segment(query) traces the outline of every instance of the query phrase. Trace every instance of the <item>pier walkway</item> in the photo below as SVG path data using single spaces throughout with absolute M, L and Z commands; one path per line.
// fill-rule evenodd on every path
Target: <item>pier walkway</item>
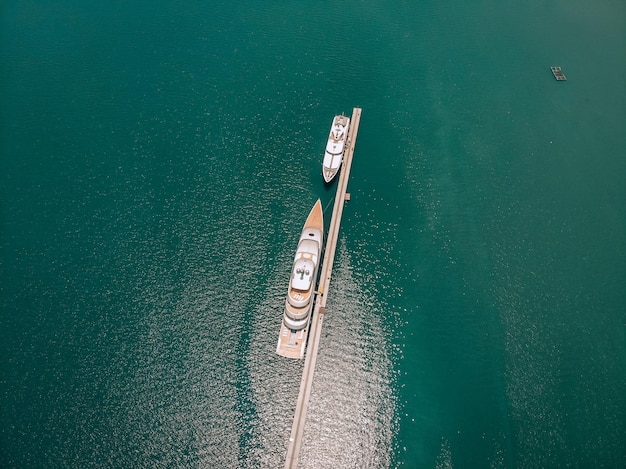
M 347 188 L 362 109 L 354 107 L 349 129 L 347 147 L 340 172 L 336 195 L 326 245 L 321 274 L 310 326 L 310 332 L 301 382 L 286 458 L 285 469 L 297 468 L 300 448 L 303 434 L 315 367 L 326 306 L 339 231 L 345 201 L 349 199 Z

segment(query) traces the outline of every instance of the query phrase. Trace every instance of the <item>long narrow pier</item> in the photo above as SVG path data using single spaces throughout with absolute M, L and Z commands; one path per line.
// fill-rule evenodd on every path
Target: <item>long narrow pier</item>
M 311 320 L 310 333 L 297 403 L 286 458 L 285 469 L 297 468 L 299 453 L 301 445 L 317 357 L 326 304 L 331 278 L 340 225 L 344 206 L 347 199 L 347 188 L 362 108 L 354 108 L 350 124 L 347 146 L 340 173 L 325 251 L 319 285 L 315 300 L 315 304 Z

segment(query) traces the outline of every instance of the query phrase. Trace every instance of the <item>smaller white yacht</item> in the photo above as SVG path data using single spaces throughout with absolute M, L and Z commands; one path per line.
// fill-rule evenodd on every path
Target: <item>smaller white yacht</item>
M 315 290 L 323 240 L 323 212 L 321 202 L 318 198 L 307 219 L 300 237 L 292 268 L 279 339 L 276 352 L 280 355 L 293 358 L 303 358 L 304 350 L 309 322 L 314 301 Z
M 342 162 L 346 146 L 350 120 L 349 118 L 343 115 L 339 115 L 334 117 L 325 151 L 323 163 L 323 176 L 326 183 L 330 183 L 336 175 Z

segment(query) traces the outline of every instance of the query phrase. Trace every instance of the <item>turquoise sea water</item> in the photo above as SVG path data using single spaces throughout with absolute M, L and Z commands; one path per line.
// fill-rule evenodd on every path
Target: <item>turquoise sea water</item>
M 333 115 L 359 106 L 363 111 L 333 278 L 300 461 L 305 468 L 466 467 L 624 467 L 626 463 L 626 65 L 625 5 L 620 1 L 490 2 L 431 1 L 265 2 L 90 2 L 67 0 L 57 2 L 9 1 L 0 6 L 0 402 L 0 467 L 282 467 L 303 363 L 279 358 L 274 353 L 292 256 L 304 218 L 318 197 L 330 208 L 335 188 L 322 185 L 321 154 Z M 549 66 L 561 65 L 569 81 L 555 82 Z

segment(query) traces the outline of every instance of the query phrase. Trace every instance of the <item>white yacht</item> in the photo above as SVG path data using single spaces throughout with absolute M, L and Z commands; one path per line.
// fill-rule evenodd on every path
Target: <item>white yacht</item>
M 323 174 L 324 180 L 328 183 L 334 178 L 337 173 L 342 162 L 347 140 L 350 119 L 342 114 L 334 117 L 328 140 L 325 151 L 323 163 Z
M 310 316 L 313 306 L 317 276 L 323 241 L 323 212 L 321 202 L 318 198 L 307 219 L 300 237 L 292 268 L 279 339 L 276 352 L 280 355 L 293 358 L 299 358 L 303 357 Z

